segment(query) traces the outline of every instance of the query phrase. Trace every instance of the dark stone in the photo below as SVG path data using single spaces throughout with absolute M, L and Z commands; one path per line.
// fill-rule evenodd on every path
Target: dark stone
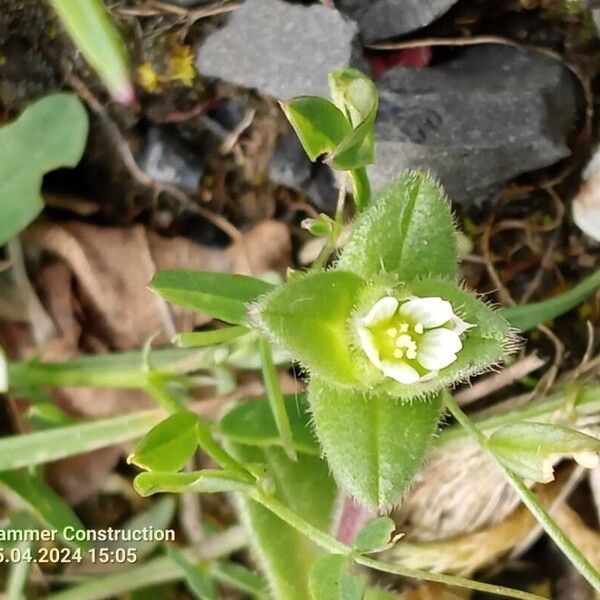
M 297 136 L 293 131 L 282 136 L 279 140 L 274 154 L 269 164 L 268 173 L 270 180 L 278 184 L 300 192 L 305 189 L 311 176 L 312 165 L 300 143 Z
M 145 147 L 138 160 L 139 166 L 150 176 L 159 182 L 174 185 L 193 192 L 198 189 L 203 173 L 203 166 L 198 154 L 187 144 L 174 127 L 164 126 L 153 126 L 148 130 Z
M 422 69 L 396 68 L 387 72 L 378 83 L 381 99 L 379 116 L 376 125 L 377 151 L 376 164 L 369 168 L 373 186 L 376 190 L 407 168 L 425 168 L 439 177 L 451 199 L 458 202 L 471 202 L 485 197 L 495 187 L 520 174 L 550 165 L 569 155 L 567 139 L 577 119 L 577 87 L 571 73 L 558 62 L 537 52 L 496 45 L 471 47 L 449 63 Z
M 211 35 L 198 49 L 197 66 L 202 75 L 221 79 L 244 87 L 255 88 L 262 92 L 281 99 L 288 99 L 300 95 L 316 95 L 329 97 L 327 76 L 331 70 L 345 67 L 356 62 L 358 28 L 356 24 L 343 16 L 337 11 L 322 5 L 306 6 L 288 3 L 281 0 L 247 0 L 231 17 L 225 26 Z
M 339 10 L 345 13 L 358 22 L 363 38 L 367 41 L 374 41 L 402 35 L 426 26 L 445 13 L 458 0 L 336 0 L 335 3 Z

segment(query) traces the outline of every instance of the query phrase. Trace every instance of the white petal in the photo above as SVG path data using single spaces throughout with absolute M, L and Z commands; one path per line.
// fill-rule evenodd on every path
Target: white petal
M 397 299 L 393 297 L 386 296 L 377 301 L 370 310 L 366 316 L 362 318 L 362 322 L 365 326 L 369 327 L 391 318 L 395 313 L 398 307 L 399 303 Z
M 362 350 L 363 350 L 372 363 L 379 368 L 382 368 L 380 357 L 379 359 L 379 354 L 374 342 L 372 333 L 358 322 L 357 332 Z
M 419 344 L 417 358 L 418 362 L 425 368 L 429 370 L 438 370 L 446 367 L 454 362 L 457 358 L 456 353 L 462 349 L 462 343 L 457 333 L 451 330 L 443 328 L 440 328 L 425 332 Z
M 420 379 L 419 373 L 412 367 L 406 363 L 401 361 L 396 362 L 384 361 L 382 364 L 382 370 L 385 375 L 397 381 L 402 384 L 412 384 L 418 382 Z
M 416 298 L 408 301 L 401 306 L 399 310 L 399 314 L 410 318 L 416 322 L 421 323 L 425 329 L 429 329 L 439 327 L 455 317 L 451 303 L 438 297 L 428 297 L 426 298 Z
M 450 325 L 451 330 L 455 332 L 459 336 L 469 329 L 476 326 L 473 324 L 467 323 L 458 316 L 454 315 L 451 320 L 451 327 Z
M 576 462 L 582 466 L 591 469 L 597 467 L 600 462 L 600 458 L 596 452 L 591 451 L 586 451 L 577 452 L 573 453 L 573 457 Z

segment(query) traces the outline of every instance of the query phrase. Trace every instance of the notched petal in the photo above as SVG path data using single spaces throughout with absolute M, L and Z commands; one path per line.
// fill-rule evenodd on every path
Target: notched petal
M 425 329 L 429 329 L 439 327 L 451 320 L 455 316 L 451 303 L 439 297 L 430 297 L 428 298 L 415 298 L 404 303 L 399 310 L 399 314 L 422 324 Z
M 362 320 L 362 324 L 368 327 L 370 327 L 392 318 L 399 306 L 399 301 L 395 298 L 390 296 L 386 296 L 377 301 Z

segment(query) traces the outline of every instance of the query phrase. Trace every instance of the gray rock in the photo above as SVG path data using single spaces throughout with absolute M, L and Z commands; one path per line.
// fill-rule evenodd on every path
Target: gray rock
M 294 131 L 282 136 L 279 140 L 274 154 L 269 164 L 268 172 L 270 180 L 278 184 L 300 192 L 304 190 L 311 176 L 312 164 L 306 155 Z
M 198 48 L 197 66 L 201 75 L 214 77 L 249 88 L 255 88 L 267 94 L 286 100 L 299 95 L 313 95 L 328 96 L 327 76 L 331 70 L 348 66 L 352 62 L 357 46 L 356 42 L 358 31 L 357 25 L 335 10 L 322 5 L 305 6 L 289 4 L 281 0 L 247 0 L 242 7 L 235 11 L 226 25 L 208 37 L 205 43 Z
M 335 4 L 340 10 L 358 22 L 363 38 L 367 41 L 374 41 L 402 35 L 425 26 L 429 24 L 446 12 L 458 0 L 336 0 Z
M 145 146 L 138 160 L 139 167 L 151 177 L 160 182 L 174 185 L 193 192 L 198 189 L 204 170 L 197 153 L 192 150 L 177 133 L 173 128 L 165 126 L 152 126 L 148 132 Z
M 426 168 L 441 180 L 452 201 L 471 202 L 489 195 L 491 189 L 520 174 L 550 165 L 570 154 L 566 141 L 574 125 L 577 114 L 577 87 L 569 71 L 558 62 L 533 51 L 524 51 L 504 46 L 473 46 L 457 58 L 440 66 L 421 69 L 396 68 L 387 72 L 378 83 L 381 96 L 380 110 L 376 126 L 376 164 L 369 168 L 373 186 L 376 190 L 407 168 Z

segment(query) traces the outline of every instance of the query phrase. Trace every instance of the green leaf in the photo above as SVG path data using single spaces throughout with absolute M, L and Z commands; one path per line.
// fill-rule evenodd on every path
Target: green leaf
M 384 516 L 375 519 L 364 526 L 358 534 L 354 543 L 354 549 L 361 553 L 377 552 L 386 549 L 390 546 L 391 539 L 396 526 L 393 520 L 390 517 Z
M 315 161 L 318 157 L 326 153 L 331 153 L 342 140 L 351 130 L 350 123 L 339 109 L 329 101 L 319 97 L 304 96 L 295 98 L 288 102 L 282 102 L 281 106 L 283 111 L 296 133 L 307 155 L 311 161 Z
M 358 211 L 363 211 L 369 204 L 371 200 L 371 188 L 367 172 L 365 168 L 351 170 L 349 173 L 351 179 L 353 190 L 353 198 Z
M 247 316 L 248 304 L 255 301 L 262 295 L 273 289 L 273 285 L 261 280 L 251 277 L 214 272 L 178 270 L 171 270 L 158 272 L 151 284 L 152 289 L 166 299 L 171 302 L 227 322 L 240 325 L 248 325 Z
M 184 348 L 203 347 L 221 344 L 231 341 L 249 333 L 249 329 L 241 326 L 236 326 L 206 331 L 191 332 L 179 333 L 175 338 L 175 343 L 179 346 Z
M 148 496 L 158 493 L 181 493 L 185 492 L 210 493 L 241 491 L 251 487 L 246 481 L 241 479 L 236 473 L 231 473 L 226 471 L 205 469 L 201 471 L 175 473 L 171 472 L 165 473 L 157 471 L 142 473 L 135 478 L 134 487 L 141 496 Z
M 436 429 L 442 406 L 441 396 L 437 395 L 428 399 L 410 402 L 402 402 L 386 394 L 375 395 L 363 390 L 350 390 L 330 387 L 314 376 L 310 382 L 308 393 L 315 429 L 331 471 L 339 484 L 362 504 L 372 509 L 386 509 L 396 503 L 407 488 L 422 462 L 426 450 Z
M 357 169 L 373 163 L 375 158 L 374 131 L 374 125 L 378 107 L 378 94 L 377 89 L 372 80 L 356 69 L 345 69 L 337 71 L 333 71 L 329 77 L 331 93 L 334 102 L 347 116 L 353 128 L 336 147 L 331 157 L 332 164 L 336 169 L 343 170 Z
M 43 175 L 60 167 L 74 167 L 79 161 L 84 150 L 88 131 L 88 117 L 82 103 L 74 94 L 59 93 L 46 96 L 28 106 L 16 120 L 0 128 L 0 246 L 5 243 L 36 218 L 43 207 L 40 191 Z
M 252 545 L 263 571 L 267 575 L 272 597 L 290 600 L 307 600 L 310 596 L 308 588 L 308 572 L 313 562 L 323 555 L 323 551 L 302 534 L 282 521 L 267 509 L 239 493 L 238 504 L 242 518 L 251 537 Z M 266 465 L 268 476 L 272 478 L 275 488 L 275 496 L 294 512 L 320 530 L 327 531 L 330 526 L 337 494 L 335 485 L 323 460 L 316 456 L 299 454 L 297 462 L 291 461 L 280 447 L 261 448 L 228 442 L 228 448 L 243 463 L 262 463 Z
M 495 432 L 488 440 L 488 447 L 510 470 L 527 479 L 543 483 L 547 483 L 553 480 L 553 467 L 562 457 L 572 455 L 576 461 L 590 468 L 598 464 L 598 454 L 600 450 L 600 440 L 563 426 L 541 423 L 522 422 L 506 426 Z
M 271 409 L 281 440 L 283 449 L 291 460 L 296 460 L 296 453 L 294 448 L 291 427 L 279 381 L 278 373 L 273 360 L 273 355 L 269 341 L 264 336 L 260 341 L 263 379 L 267 396 Z
M 410 172 L 384 188 L 365 211 L 357 217 L 352 234 L 340 258 L 337 268 L 354 272 L 365 279 L 381 273 L 396 273 L 401 280 L 407 282 L 419 277 L 441 277 L 457 279 L 457 255 L 454 226 L 450 206 L 440 186 L 424 173 Z
M 359 292 L 364 284 L 362 279 L 352 273 L 339 271 L 318 272 L 295 278 L 262 299 L 258 307 L 258 317 L 262 327 L 282 345 L 292 352 L 303 365 L 331 381 L 340 385 L 355 385 L 360 382 L 360 376 L 351 355 L 347 335 L 347 324 Z
M 96 71 L 116 100 L 125 104 L 132 104 L 135 99 L 135 92 L 129 76 L 129 66 L 126 45 L 111 20 L 104 4 L 101 0 L 50 0 L 51 4 L 75 43 L 85 58 Z
M 600 287 L 600 269 L 571 289 L 555 297 L 539 302 L 527 304 L 521 306 L 507 307 L 501 309 L 501 313 L 513 326 L 521 331 L 526 332 L 571 310 L 580 304 Z
M 42 431 L 12 436 L 0 439 L 0 471 L 12 470 L 21 467 L 31 467 L 134 439 L 143 436 L 147 431 L 164 417 L 164 412 L 160 410 L 149 410 L 122 416 L 85 423 L 60 427 Z
M 365 582 L 361 577 L 350 574 L 349 569 L 350 561 L 348 557 L 341 555 L 330 555 L 322 558 L 315 563 L 310 572 L 310 591 L 312 600 L 362 600 L 365 592 Z
M 261 447 L 276 446 L 281 446 L 282 442 L 269 404 L 266 399 L 244 401 L 225 414 L 219 424 L 219 432 L 232 442 Z M 311 427 L 305 396 L 297 396 L 289 395 L 284 397 L 287 413 L 289 417 L 294 447 L 299 452 L 319 456 L 320 449 Z
M 188 410 L 181 410 L 166 419 L 151 429 L 136 447 L 133 454 L 128 458 L 128 462 L 148 471 L 159 471 L 163 472 L 178 471 L 187 463 L 198 447 L 197 434 L 198 416 Z
M 213 564 L 211 571 L 218 580 L 236 589 L 251 595 L 253 597 L 267 598 L 267 584 L 262 575 L 243 566 L 243 565 L 231 562 L 217 562 Z
M 217 587 L 215 582 L 202 566 L 196 566 L 187 559 L 185 555 L 172 545 L 167 545 L 166 550 L 169 557 L 174 561 L 184 574 L 186 585 L 191 593 L 200 600 L 218 600 L 218 594 Z
M 87 541 L 66 540 L 63 535 L 67 527 L 73 532 L 80 531 L 85 531 L 85 527 L 69 506 L 48 486 L 41 480 L 23 471 L 0 472 L 0 484 L 6 487 L 25 501 L 35 514 L 42 522 L 56 531 L 66 544 L 86 550 L 90 547 Z

